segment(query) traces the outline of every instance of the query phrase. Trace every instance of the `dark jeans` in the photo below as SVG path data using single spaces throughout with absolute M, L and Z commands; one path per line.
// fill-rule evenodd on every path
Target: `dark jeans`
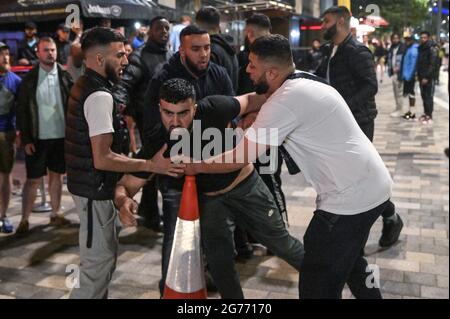
M 362 253 L 364 247 L 369 236 L 370 230 L 375 221 L 386 208 L 386 202 L 371 210 L 355 215 L 338 215 L 320 210 L 316 210 L 304 236 L 305 254 L 299 284 L 299 296 L 303 299 L 309 299 L 330 298 L 337 299 L 341 298 L 342 291 L 346 282 L 355 297 L 363 299 L 381 299 L 381 294 L 378 288 L 371 288 L 366 285 L 367 276 L 373 276 L 371 271 L 367 269 L 368 264 Z
M 159 214 L 158 199 L 158 191 L 156 185 L 156 180 L 157 179 L 153 178 L 143 187 L 142 192 L 141 200 L 139 204 L 138 212 L 139 216 L 145 217 L 145 226 L 150 227 L 157 227 L 159 224 L 161 219 Z
M 201 209 L 201 232 L 203 248 L 212 278 L 218 289 L 222 298 L 231 299 L 240 299 L 244 297 L 234 262 L 233 226 L 237 223 L 243 227 L 254 238 L 299 271 L 303 258 L 304 252 L 302 243 L 297 239 L 291 236 L 287 231 L 272 196 L 267 187 L 255 171 L 251 176 L 239 184 L 236 188 L 225 194 L 211 197 L 202 195 L 200 203 Z
M 182 193 L 180 189 L 172 187 L 171 182 L 172 177 L 162 176 L 158 176 L 158 187 L 162 195 L 163 203 L 162 211 L 163 209 L 163 226 L 164 230 L 162 250 L 162 278 L 159 283 L 160 293 L 162 295 L 166 278 L 170 257 L 174 235 Z
M 429 116 L 432 117 L 433 110 L 433 106 L 434 86 L 434 82 L 435 81 L 431 80 L 425 85 L 420 84 L 420 89 L 424 107 L 424 113 Z

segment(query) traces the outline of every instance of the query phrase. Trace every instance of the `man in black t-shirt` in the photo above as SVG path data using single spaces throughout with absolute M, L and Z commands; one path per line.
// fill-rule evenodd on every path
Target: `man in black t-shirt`
M 304 255 L 303 245 L 287 232 L 272 195 L 255 170 L 251 163 L 241 169 L 224 174 L 197 174 L 197 187 L 199 191 L 200 217 L 202 244 L 210 272 L 222 298 L 244 298 L 237 273 L 234 266 L 234 249 L 232 224 L 237 223 L 242 224 L 251 235 L 299 271 Z M 198 160 L 217 155 L 234 147 L 237 141 L 230 142 L 227 138 L 233 131 L 229 123 L 239 115 L 243 115 L 259 109 L 265 99 L 253 93 L 237 97 L 217 96 L 209 96 L 195 103 L 195 89 L 188 81 L 181 79 L 173 79 L 164 83 L 160 90 L 160 110 L 161 118 L 160 127 L 167 139 L 158 141 L 162 147 L 165 143 L 173 145 L 167 150 L 172 156 L 178 154 L 179 143 L 171 143 L 169 137 L 173 133 L 183 131 L 190 142 L 187 150 L 183 148 L 183 156 L 188 150 L 190 157 Z M 132 198 L 151 176 L 146 173 L 134 173 L 123 176 L 116 189 L 116 204 L 120 211 L 120 218 L 125 227 L 137 224 L 133 215 L 137 206 Z M 165 216 L 164 225 L 169 228 L 164 233 L 162 270 L 164 283 L 168 265 L 178 210 L 171 210 L 171 216 Z M 155 149 L 154 140 L 151 148 L 147 148 L 144 139 L 143 148 L 138 157 L 147 158 L 152 156 L 148 149 Z M 183 179 L 179 178 L 173 181 L 172 187 L 182 187 Z M 201 140 L 200 152 L 196 144 Z M 215 147 L 209 148 L 213 143 Z M 208 152 L 210 148 L 213 152 Z

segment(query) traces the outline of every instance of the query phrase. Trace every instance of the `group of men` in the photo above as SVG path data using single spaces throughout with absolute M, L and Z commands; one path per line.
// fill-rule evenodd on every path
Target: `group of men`
M 150 199 L 147 209 L 156 203 L 156 189 L 162 193 L 164 240 L 163 238 L 161 294 L 169 262 L 184 175 L 196 175 L 199 193 L 202 246 L 212 280 L 223 298 L 244 298 L 234 260 L 238 245 L 233 237 L 237 226 L 300 272 L 299 298 L 339 298 L 346 283 L 357 298 L 382 298 L 378 288 L 366 285 L 366 278 L 372 274 L 362 253 L 372 225 L 379 216 L 383 216 L 383 232 L 379 245 L 388 247 L 397 241 L 403 225 L 390 199 L 392 179 L 372 143 L 376 110 L 374 97 L 378 89 L 371 53 L 365 46 L 355 41 L 350 34 L 350 12 L 344 7 L 332 7 L 323 14 L 324 37 L 330 41 L 324 49 L 326 53 L 316 75 L 296 71 L 289 42 L 283 35 L 270 35 L 270 19 L 258 13 L 247 20 L 246 32 L 249 46 L 247 52 L 237 58 L 219 29 L 220 13 L 214 7 L 204 7 L 196 14 L 197 25 L 185 26 L 180 33 L 180 45 L 177 54 L 167 50 L 169 23 L 163 16 L 152 19 L 147 42 L 127 58 L 122 35 L 111 28 L 97 27 L 85 32 L 80 41 L 86 69 L 67 94 L 63 70 L 53 63 L 56 52 L 51 41 L 39 40 L 43 53 L 41 64 L 27 79 L 30 87 L 27 99 L 33 101 L 31 85 L 47 81 L 46 88 L 59 82 L 60 92 L 54 101 L 38 102 L 39 108 L 29 101 L 23 111 L 34 115 L 34 121 L 19 120 L 19 128 L 30 126 L 23 138 L 28 156 L 27 165 L 35 167 L 32 179 L 40 177 L 47 167 L 56 175 L 67 169 L 67 184 L 80 217 L 80 286 L 71 291 L 71 298 L 105 298 L 116 263 L 119 228 L 137 225 L 136 216 L 138 205 L 132 197 L 143 187 L 142 202 Z M 304 245 L 287 231 L 279 165 L 265 174 L 254 168 L 267 164 L 261 159 L 267 155 L 277 163 L 282 157 L 292 174 L 301 172 L 317 193 L 317 208 L 304 236 Z M 126 106 L 136 119 L 143 148 L 133 159 L 123 154 L 128 138 L 122 122 L 121 105 Z M 42 119 L 65 123 L 63 138 L 59 127 L 41 126 L 41 105 L 54 108 L 61 118 Z M 173 154 L 178 142 L 172 138 L 180 132 L 187 133 L 191 141 L 188 153 Z M 197 155 L 194 144 L 201 142 L 201 149 L 219 138 L 218 148 Z M 231 144 L 225 142 L 226 133 L 237 127 L 247 131 L 236 137 Z M 213 127 L 222 134 L 199 141 L 195 137 Z M 156 217 L 147 221 L 155 228 L 161 223 Z M 55 157 L 63 147 L 65 162 Z M 57 213 L 60 202 L 51 203 Z M 60 175 L 54 176 L 54 183 L 60 180 Z

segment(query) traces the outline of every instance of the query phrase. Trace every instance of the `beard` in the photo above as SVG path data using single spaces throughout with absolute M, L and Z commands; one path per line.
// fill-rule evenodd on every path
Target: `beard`
M 259 95 L 267 93 L 269 89 L 269 85 L 265 77 L 265 75 L 264 75 L 260 77 L 260 79 L 256 82 L 254 82 L 255 93 Z
M 332 40 L 337 33 L 337 24 L 334 24 L 333 26 L 327 29 L 326 30 L 324 33 L 324 39 L 328 41 Z
M 120 77 L 119 75 L 114 68 L 110 63 L 106 62 L 105 67 L 105 71 L 107 79 L 108 80 L 113 83 L 116 84 L 120 81 Z
M 187 68 L 194 74 L 198 77 L 204 76 L 203 75 L 207 72 L 209 64 L 208 65 L 205 69 L 201 70 L 186 56 L 185 61 Z

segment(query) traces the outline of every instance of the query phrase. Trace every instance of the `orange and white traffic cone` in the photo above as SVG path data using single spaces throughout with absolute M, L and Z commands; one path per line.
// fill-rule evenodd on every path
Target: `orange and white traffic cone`
M 166 280 L 163 296 L 164 299 L 206 299 L 207 295 L 205 282 L 203 262 L 201 250 L 199 211 L 195 176 L 186 176 L 183 189 L 178 217 L 177 221 Z

